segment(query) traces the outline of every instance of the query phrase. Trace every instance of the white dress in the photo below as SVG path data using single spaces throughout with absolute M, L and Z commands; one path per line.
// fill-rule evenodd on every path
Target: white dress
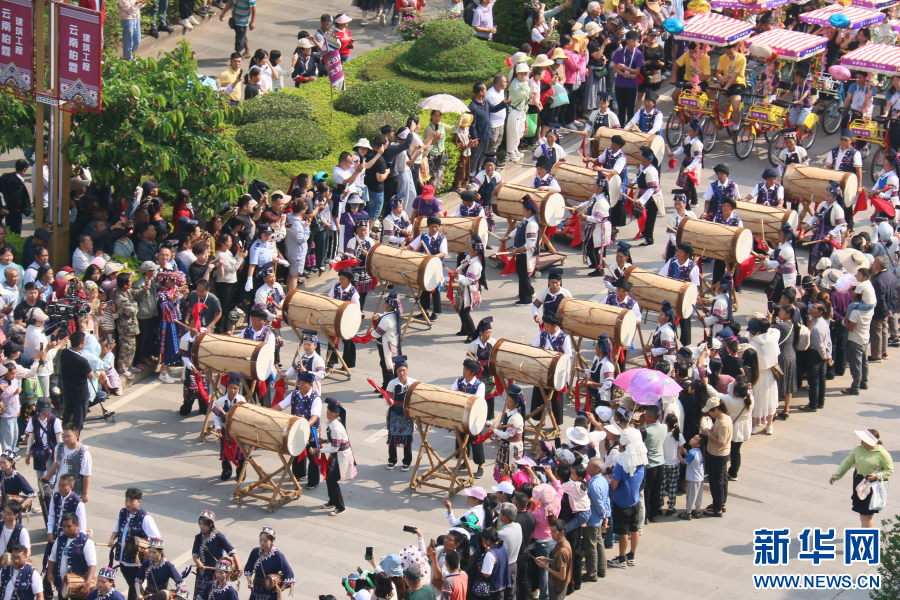
M 758 381 L 753 387 L 754 403 L 752 409 L 752 418 L 761 419 L 776 414 L 778 405 L 778 387 L 772 368 L 778 364 L 780 331 L 772 327 L 766 333 L 755 336 L 750 339 L 750 343 L 757 353 L 760 371 Z

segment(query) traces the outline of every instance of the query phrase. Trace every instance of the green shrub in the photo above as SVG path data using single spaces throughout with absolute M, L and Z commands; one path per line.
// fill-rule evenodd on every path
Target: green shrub
M 418 110 L 418 104 L 421 100 L 420 95 L 414 90 L 399 82 L 388 80 L 384 81 L 364 82 L 352 85 L 337 98 L 334 104 L 335 109 L 355 115 L 363 115 L 373 112 L 398 112 L 408 114 L 416 114 Z
M 322 158 L 331 151 L 332 139 L 312 121 L 296 119 L 279 119 L 247 124 L 239 129 L 235 139 L 253 157 L 284 161 L 303 160 Z
M 429 22 L 420 38 L 413 44 L 409 50 L 395 59 L 394 63 L 404 74 L 420 79 L 437 81 L 474 82 L 488 79 L 498 72 L 506 69 L 504 56 L 492 52 L 485 42 L 474 37 L 474 31 L 461 20 Z
M 314 110 L 310 102 L 303 98 L 292 94 L 269 93 L 271 94 L 262 94 L 240 105 L 240 113 L 234 121 L 239 125 L 244 125 L 270 119 L 312 119 Z
M 900 519 L 896 515 L 893 519 L 887 518 L 883 519 L 881 525 L 880 552 L 880 564 L 878 568 L 878 573 L 881 577 L 881 588 L 870 592 L 871 600 L 900 600 Z
M 530 40 L 530 32 L 525 21 L 527 14 L 523 5 L 528 3 L 524 0 L 502 0 L 494 3 L 493 14 L 494 24 L 498 31 L 493 37 L 495 41 L 510 45 L 517 48 Z M 565 8 L 555 18 L 561 23 L 565 22 L 571 15 L 571 8 Z M 561 5 L 563 0 L 544 0 L 547 11 Z
M 391 125 L 398 129 L 405 127 L 408 117 L 412 114 L 418 113 L 405 113 L 385 111 L 380 111 L 361 116 L 358 121 L 355 131 L 355 138 L 367 138 L 371 143 L 376 135 L 380 133 L 381 128 L 385 125 Z
M 441 12 L 434 16 L 426 16 L 422 14 L 414 12 L 415 13 L 407 13 L 401 20 L 398 26 L 394 28 L 393 33 L 399 36 L 405 41 L 414 41 L 422 35 L 426 26 L 430 23 L 435 21 L 456 20 L 462 20 L 462 16 L 455 13 L 445 12 Z
M 438 21 L 427 24 L 422 35 L 419 38 L 424 45 L 445 49 L 448 49 L 469 43 L 474 39 L 474 30 L 461 19 L 453 19 L 455 20 Z

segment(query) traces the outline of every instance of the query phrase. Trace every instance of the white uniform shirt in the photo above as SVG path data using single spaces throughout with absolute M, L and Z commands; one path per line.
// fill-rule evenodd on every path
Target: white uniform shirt
M 0 530 L 0 548 L 4 548 L 3 552 L 9 552 L 8 543 L 13 531 L 12 529 L 8 529 L 4 524 Z M 23 526 L 19 536 L 19 544 L 29 549 L 31 548 L 30 537 L 27 529 Z
M 532 305 L 532 311 L 533 317 L 543 313 L 542 307 L 545 302 L 549 301 L 551 302 L 560 297 L 565 298 L 571 298 L 572 294 L 565 287 L 560 287 L 558 293 L 552 295 L 549 286 L 539 292 Z
M 531 344 L 534 347 L 542 348 L 553 351 L 556 351 L 551 342 L 557 340 L 561 336 L 565 336 L 562 352 L 571 358 L 573 354 L 573 347 L 571 341 L 571 337 L 560 329 L 558 329 L 556 333 L 552 335 L 548 333 L 548 340 L 542 347 L 541 342 L 541 337 L 540 333 Z
M 222 413 L 227 414 L 234 405 L 247 402 L 241 394 L 236 394 L 233 399 L 228 400 L 227 394 L 220 397 L 215 401 L 215 405 Z M 213 411 L 214 428 L 217 430 L 223 428 L 225 425 L 225 421 L 219 415 L 217 411 Z M 225 411 L 225 404 L 227 400 L 229 403 L 229 411 Z
M 50 556 L 52 561 L 57 555 L 57 549 L 61 541 L 64 545 L 61 560 L 59 567 L 59 571 L 63 576 L 69 573 L 67 561 L 68 559 L 65 550 L 74 540 L 64 535 L 54 541 Z M 88 538 L 84 547 L 84 556 L 88 567 L 92 566 L 96 566 L 97 562 L 95 545 L 92 539 Z
M 663 116 L 661 111 L 657 110 L 653 122 L 651 129 L 645 133 L 652 134 L 659 134 L 663 125 Z M 643 107 L 642 108 L 635 112 L 632 118 L 629 122 L 629 125 L 633 125 L 640 131 L 640 120 L 642 115 L 647 113 Z
M 60 529 L 61 525 L 62 514 L 58 515 L 55 512 L 55 508 L 52 499 L 49 503 L 47 525 L 47 533 L 51 534 Z M 75 513 L 79 520 L 79 531 L 83 533 L 87 533 L 86 517 L 86 513 L 83 502 L 79 502 L 76 507 Z M 61 506 L 64 506 L 67 497 L 62 499 Z M 74 492 L 70 492 L 70 495 L 74 495 Z
M 148 538 L 161 538 L 162 534 L 156 525 L 153 517 L 148 514 L 145 515 L 141 525 L 142 530 Z M 127 536 L 123 535 L 119 538 L 120 556 L 125 556 L 124 550 Z M 136 567 L 141 566 L 136 562 L 128 562 L 122 561 L 121 564 L 125 566 Z M 119 523 L 117 518 L 113 533 L 120 533 Z M 125 526 L 128 527 L 131 516 L 130 513 Z
M 91 476 L 92 460 L 90 453 L 85 446 L 79 444 L 74 450 L 70 450 L 64 445 L 61 447 L 63 448 L 62 465 L 64 470 L 60 470 L 55 478 L 55 482 L 53 490 L 54 493 L 58 492 L 58 483 L 59 479 L 58 475 L 69 472 L 67 469 L 67 464 L 68 458 L 80 448 L 84 446 L 85 450 L 82 460 L 81 468 L 79 474 L 82 476 Z
M 660 270 L 659 274 L 664 276 L 668 276 L 669 270 L 673 260 L 677 266 L 684 266 L 683 264 L 678 262 L 677 257 L 673 257 L 673 258 L 666 262 L 662 269 Z M 696 264 L 693 268 L 690 273 L 690 281 L 695 285 L 700 286 L 699 268 Z
M 833 164 L 830 151 L 826 158 L 826 167 L 837 169 L 837 166 L 841 165 L 844 155 L 847 152 L 839 146 L 837 149 L 837 155 Z M 854 168 L 862 168 L 862 160 L 861 153 L 857 151 L 855 154 L 852 165 Z M 853 147 L 851 144 L 851 150 Z
M 485 399 L 485 387 L 484 383 L 479 380 L 477 387 L 470 393 L 480 398 Z M 459 391 L 456 379 L 454 381 L 450 388 L 451 391 Z M 471 385 L 478 377 L 474 377 L 470 380 L 466 380 L 467 385 Z
M 682 220 L 686 217 L 693 219 L 697 218 L 696 214 L 691 210 L 685 210 L 685 214 L 683 216 L 678 214 L 677 211 L 669 215 L 667 223 L 668 227 L 674 229 L 676 232 L 668 232 L 669 239 L 672 245 L 676 245 L 677 230 Z
M 15 590 L 15 583 L 20 572 L 18 569 L 12 569 L 12 572 L 10 580 L 3 591 L 3 600 L 12 600 L 13 594 Z M 34 569 L 32 573 L 31 592 L 35 595 L 44 591 L 43 584 L 40 577 L 39 569 Z
M 600 303 L 606 305 L 609 298 L 611 296 L 614 303 L 610 306 L 623 307 L 618 301 L 616 292 L 611 292 L 600 301 Z M 635 315 L 639 323 L 643 317 L 638 301 L 631 297 L 634 302 L 632 309 Z M 630 294 L 627 296 L 630 297 Z

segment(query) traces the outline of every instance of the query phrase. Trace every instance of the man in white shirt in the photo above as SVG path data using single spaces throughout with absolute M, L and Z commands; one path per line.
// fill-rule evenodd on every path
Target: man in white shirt
M 19 275 L 18 270 L 14 267 L 7 267 L 4 271 L 7 280 L 0 287 L 0 316 L 2 316 L 2 330 L 5 335 L 8 334 L 10 325 L 14 323 L 14 310 L 19 301 L 18 279 Z
M 48 543 L 51 544 L 62 531 L 62 518 L 65 514 L 72 513 L 79 518 L 79 528 L 81 532 L 87 533 L 86 520 L 86 513 L 84 504 L 73 490 L 75 478 L 71 473 L 62 473 L 59 478 L 58 485 L 59 491 L 53 494 L 50 500 L 47 521 L 47 533 Z M 57 510 L 57 493 L 59 507 Z M 75 505 L 73 510 L 72 503 Z
M 48 264 L 49 258 L 49 253 L 47 247 L 36 247 L 34 250 L 34 261 L 24 270 L 24 283 L 34 282 L 37 277 L 37 273 L 41 266 Z
M 73 515 L 68 515 L 63 518 L 62 526 L 64 535 L 54 541 L 46 569 L 55 576 L 55 584 L 59 590 L 61 586 L 62 578 L 70 573 L 74 573 L 83 577 L 83 591 L 86 596 L 97 567 L 96 547 L 92 539 L 79 531 L 79 518 Z M 85 570 L 80 564 L 83 561 L 87 565 Z M 71 558 L 69 547 L 75 544 L 71 552 Z M 57 565 L 57 557 L 59 557 L 59 562 Z M 77 547 L 81 546 L 80 552 Z
M 485 399 L 485 384 L 477 377 L 483 368 L 477 360 L 470 358 L 466 358 L 463 363 L 463 376 L 456 379 L 449 389 L 452 391 L 458 391 L 473 395 L 483 400 Z M 483 465 L 485 461 L 483 444 L 473 444 L 470 436 L 468 445 L 471 449 L 473 462 L 477 465 L 477 470 L 474 475 L 476 479 L 483 475 Z M 488 415 L 494 414 L 492 410 L 489 410 Z
M 333 170 L 333 180 L 335 186 L 342 184 L 346 185 L 345 191 L 352 193 L 359 193 L 356 182 L 364 173 L 364 165 L 360 162 L 355 162 L 352 154 L 345 151 L 340 154 L 338 163 Z M 342 199 L 340 208 L 343 213 L 345 203 Z
M 514 521 L 518 513 L 514 504 L 507 502 L 502 502 L 498 508 L 500 526 L 498 532 L 507 550 L 511 580 L 513 584 L 504 591 L 504 600 L 513 600 L 515 596 L 518 569 L 517 560 L 522 543 L 523 532 L 520 524 Z
M 56 472 L 72 473 L 75 477 L 75 491 L 82 499 L 85 504 L 89 501 L 89 491 L 92 467 L 92 459 L 87 447 L 80 444 L 78 428 L 67 425 L 63 427 L 62 440 L 62 453 L 57 446 L 55 459 L 45 475 L 39 480 L 48 483 Z M 52 488 L 54 493 L 59 491 L 59 477 Z
M 22 511 L 22 505 L 20 501 L 9 499 L 2 512 L 3 525 L 0 529 L 0 549 L 5 553 L 9 553 L 11 548 L 17 545 L 23 546 L 27 549 L 26 556 L 31 555 L 31 550 L 30 537 L 28 531 L 18 522 Z
M 71 266 L 74 268 L 76 276 L 80 278 L 91 263 L 92 259 L 93 239 L 86 234 L 78 235 L 78 247 L 73 253 Z
M 16 584 L 22 570 L 26 570 L 26 575 L 30 571 L 30 582 L 29 586 L 32 600 L 43 600 L 44 596 L 43 591 L 44 587 L 38 569 L 26 563 L 29 553 L 28 549 L 20 544 L 16 544 L 6 550 L 10 555 L 10 564 L 3 568 L 3 573 L 10 572 L 6 579 L 7 583 L 2 592 L 2 600 L 13 600 L 14 593 L 17 600 L 26 600 L 16 589 Z
M 492 135 L 489 146 L 487 150 L 492 153 L 496 153 L 503 139 L 507 112 L 507 108 L 503 108 L 495 112 L 490 113 L 490 122 L 492 130 Z M 492 86 L 487 90 L 485 98 L 486 102 L 491 105 L 504 105 L 505 93 L 507 85 L 507 78 L 501 72 L 494 75 Z

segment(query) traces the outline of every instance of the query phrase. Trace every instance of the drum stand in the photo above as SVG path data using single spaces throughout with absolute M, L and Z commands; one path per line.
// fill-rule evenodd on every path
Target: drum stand
M 532 443 L 535 450 L 540 442 L 552 440 L 560 437 L 560 431 L 553 413 L 549 395 L 546 388 L 542 386 L 533 386 L 537 389 L 539 389 L 543 398 L 543 406 L 539 407 L 525 417 L 525 421 L 524 432 L 535 434 Z M 545 423 L 548 419 L 552 425 L 552 430 L 548 431 L 543 430 Z M 536 420 L 536 424 L 531 424 L 531 420 Z M 539 419 L 535 418 L 540 415 Z
M 452 496 L 474 483 L 473 468 L 468 456 L 468 448 L 469 434 L 463 434 L 455 432 L 457 448 L 451 455 L 443 459 L 439 456 L 434 448 L 428 441 L 428 436 L 431 430 L 431 425 L 424 424 L 416 417 L 415 424 L 420 434 L 421 444 L 409 486 L 414 490 L 422 486 L 426 486 L 444 490 Z M 430 466 L 422 475 L 418 475 L 419 468 L 424 454 L 428 457 Z M 463 464 L 466 468 L 469 476 L 465 479 L 458 474 Z M 448 464 L 455 459 L 456 463 L 452 467 Z
M 410 324 L 414 323 L 428 326 L 430 329 L 432 322 L 420 303 L 420 297 L 422 293 L 431 293 L 422 291 L 415 293 L 412 283 L 405 273 L 400 273 L 404 280 L 409 296 L 412 300 L 412 304 L 407 315 L 400 318 L 403 324 L 400 328 L 399 339 L 402 341 Z M 382 305 L 384 296 L 388 293 L 386 283 L 380 280 L 378 281 L 382 288 L 382 293 L 379 299 L 373 314 L 377 314 Z M 421 318 L 414 316 L 416 308 L 419 310 L 422 316 Z M 374 324 L 370 322 L 367 333 L 373 328 Z
M 331 338 L 326 333 L 320 321 L 316 318 L 317 331 L 326 337 L 330 343 L 324 359 L 326 366 L 326 376 L 335 373 L 345 375 L 349 378 L 352 378 L 352 373 L 343 358 L 342 354 L 338 349 L 337 344 L 341 341 L 337 338 L 332 342 Z M 302 334 L 292 323 L 287 322 L 299 342 L 293 358 L 292 359 L 292 364 L 297 360 L 300 355 L 302 348 Z M 342 368 L 327 367 L 328 362 L 331 358 L 332 354 L 336 355 L 337 359 L 341 363 Z
M 214 426 L 210 424 L 213 405 L 218 399 L 227 394 L 227 391 L 221 391 L 220 385 L 223 381 L 227 381 L 229 374 L 226 372 L 215 373 L 211 370 L 206 373 L 207 379 L 211 385 L 210 399 L 208 403 L 208 409 L 204 419 L 200 434 L 200 438 L 204 441 L 208 441 L 210 436 L 214 434 Z M 246 401 L 255 404 L 254 395 L 257 383 L 254 379 L 248 386 L 247 379 L 242 379 L 242 390 Z
M 283 465 L 271 473 L 266 473 L 260 464 L 253 458 L 252 453 L 258 449 L 238 442 L 245 458 L 244 463 L 239 473 L 233 495 L 237 503 L 241 504 L 244 498 L 256 498 L 267 502 L 270 513 L 274 512 L 274 508 L 302 496 L 301 485 L 294 476 L 291 469 L 292 456 L 286 459 L 284 454 L 280 452 L 276 453 Z M 248 464 L 253 468 L 257 475 L 258 480 L 242 488 L 241 486 L 245 478 Z M 290 477 L 288 485 L 293 484 L 294 490 L 289 490 L 285 484 L 286 477 Z M 270 495 L 263 495 L 255 490 L 265 490 L 273 493 Z M 274 480 L 278 477 L 277 484 Z

